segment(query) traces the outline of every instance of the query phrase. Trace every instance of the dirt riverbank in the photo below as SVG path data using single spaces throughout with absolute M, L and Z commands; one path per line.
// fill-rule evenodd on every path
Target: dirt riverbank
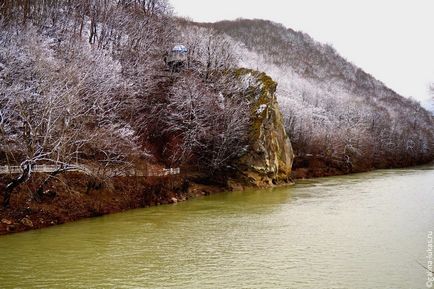
M 142 208 L 151 206 L 181 202 L 193 197 L 215 193 L 227 189 L 216 186 L 206 186 L 190 182 L 181 176 L 153 177 L 116 177 L 104 181 L 74 173 L 69 173 L 58 180 L 55 185 L 50 186 L 40 200 L 35 201 L 33 193 L 36 189 L 35 185 L 31 183 L 23 187 L 12 195 L 10 208 L 0 210 L 0 235 L 25 231 L 75 221 L 80 219 L 99 216 L 137 208 Z M 8 179 L 1 179 L 0 188 L 4 188 Z M 0 195 L 0 203 L 3 199 Z

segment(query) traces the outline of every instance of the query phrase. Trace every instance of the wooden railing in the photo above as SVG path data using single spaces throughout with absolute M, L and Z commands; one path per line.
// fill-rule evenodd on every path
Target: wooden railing
M 33 172 L 48 173 L 54 172 L 60 169 L 62 167 L 58 165 L 35 165 L 31 168 Z M 19 166 L 0 166 L 0 174 L 17 174 L 22 173 L 22 168 Z M 67 170 L 70 171 L 82 171 L 86 172 L 89 171 L 86 167 L 82 166 L 72 166 Z
M 135 176 L 156 176 L 160 177 L 163 176 L 176 175 L 180 174 L 180 168 L 161 168 L 163 169 L 155 168 L 151 168 L 153 169 L 139 170 L 134 169 L 122 170 L 123 169 L 118 170 L 110 169 L 106 171 L 107 174 L 113 176 L 124 176 L 128 175 Z M 60 169 L 61 167 L 57 165 L 36 165 L 32 167 L 32 171 L 40 173 L 49 173 L 54 172 Z M 22 168 L 19 166 L 0 166 L 0 174 L 18 174 L 22 173 Z M 87 166 L 81 165 L 77 165 L 69 168 L 68 167 L 68 171 L 80 171 L 86 173 L 91 174 L 96 171 Z
M 175 175 L 180 174 L 180 168 L 164 168 L 160 171 L 148 171 L 147 177 L 148 176 L 162 176 Z

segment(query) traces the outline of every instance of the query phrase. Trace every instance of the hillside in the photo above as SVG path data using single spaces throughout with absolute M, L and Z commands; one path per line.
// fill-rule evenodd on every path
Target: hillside
M 295 169 L 306 168 L 308 175 L 319 175 L 362 171 L 372 169 L 414 165 L 432 160 L 434 153 L 433 117 L 415 101 L 402 97 L 366 72 L 352 64 L 342 57 L 330 46 L 315 41 L 308 35 L 269 21 L 240 19 L 235 21 L 225 21 L 214 23 L 190 23 L 190 25 L 212 29 L 229 36 L 238 46 L 240 65 L 260 69 L 272 76 L 278 83 L 278 98 L 285 117 L 287 132 L 290 136 L 296 154 Z
M 276 100 L 276 84 L 265 73 L 238 68 L 233 47 L 216 42 L 201 45 L 202 34 L 191 37 L 199 44 L 194 48 L 176 51 L 178 34 L 169 3 L 163 0 L 135 1 L 70 1 L 66 0 L 34 2 L 26 0 L 21 2 L 9 1 L 0 5 L 0 186 L 1 193 L 0 233 L 18 231 L 143 206 L 172 202 L 200 194 L 249 186 L 264 186 L 291 183 L 292 147 L 285 130 L 282 115 Z M 166 172 L 182 172 L 173 177 Z
M 137 207 L 185 200 L 192 196 L 225 190 L 293 183 L 292 178 L 323 176 L 426 163 L 434 158 L 433 117 L 417 103 L 402 97 L 371 76 L 339 56 L 333 48 L 314 41 L 307 35 L 265 20 L 242 20 L 203 24 L 176 18 L 166 0 L 91 1 L 73 1 L 63 0 L 35 2 L 25 1 L 6 1 L 0 8 L 0 170 L 0 186 L 3 208 L 0 212 L 0 233 L 23 230 Z M 182 172 L 175 176 L 164 175 L 169 171 Z

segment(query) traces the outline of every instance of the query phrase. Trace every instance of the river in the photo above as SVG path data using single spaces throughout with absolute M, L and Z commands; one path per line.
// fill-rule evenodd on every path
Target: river
M 434 166 L 427 166 L 409 169 L 385 170 L 353 175 L 301 181 L 290 187 L 218 194 L 172 205 L 142 209 L 81 221 L 40 230 L 0 237 L 0 288 L 300 288 L 411 289 L 426 288 L 426 271 L 419 263 L 427 266 L 428 235 L 434 228 Z

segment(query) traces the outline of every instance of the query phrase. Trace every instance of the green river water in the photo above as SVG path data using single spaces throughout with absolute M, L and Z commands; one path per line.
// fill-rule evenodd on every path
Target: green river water
M 355 175 L 300 181 L 294 186 L 263 190 L 227 193 L 201 198 L 178 204 L 137 210 L 77 222 L 50 228 L 0 237 L 0 288 L 308 288 L 419 289 L 426 288 L 427 274 L 420 264 L 427 265 L 428 235 L 434 228 L 434 166 L 416 168 L 378 171 Z

